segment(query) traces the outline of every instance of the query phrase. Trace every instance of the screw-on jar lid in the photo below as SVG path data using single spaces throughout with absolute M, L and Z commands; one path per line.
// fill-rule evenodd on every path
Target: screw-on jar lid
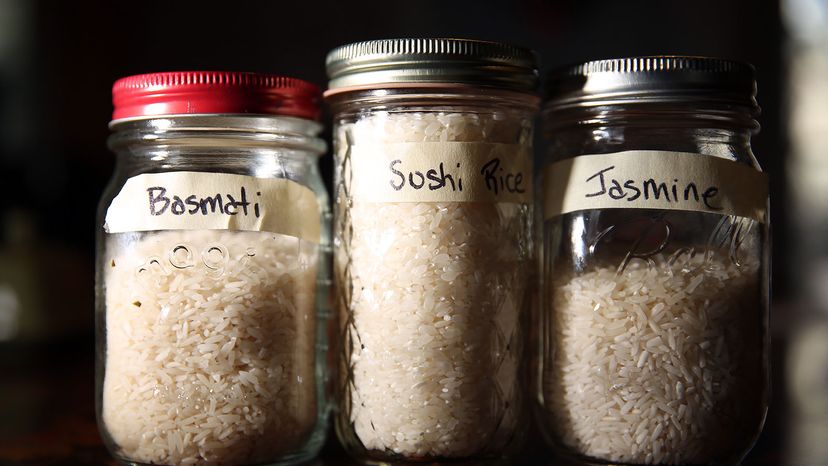
M 312 84 L 298 79 L 274 75 L 240 72 L 195 71 L 191 72 L 167 72 L 136 75 L 120 79 L 114 83 L 112 90 L 114 108 L 113 120 L 140 118 L 179 114 L 263 114 L 292 116 L 316 120 L 319 115 L 319 89 Z
M 747 107 L 756 113 L 759 109 L 756 100 L 756 86 L 753 67 L 746 63 L 715 58 L 682 56 L 651 56 L 590 61 L 551 73 L 547 82 L 547 108 L 555 110 L 568 108 L 637 103 L 686 102 L 711 103 Z
M 410 38 L 366 41 L 342 46 L 331 51 L 326 58 L 327 73 L 330 79 L 328 95 L 351 90 L 375 87 L 424 86 L 441 84 L 482 86 L 527 92 L 535 92 L 538 82 L 538 68 L 536 56 L 531 50 L 502 43 L 476 40 L 441 38 Z

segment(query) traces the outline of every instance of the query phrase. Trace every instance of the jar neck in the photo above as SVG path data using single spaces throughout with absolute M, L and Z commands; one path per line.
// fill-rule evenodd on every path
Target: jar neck
M 116 121 L 110 125 L 114 132 L 108 140 L 109 148 L 118 154 L 118 167 L 131 173 L 139 172 L 172 170 L 221 171 L 260 176 L 272 176 L 272 170 L 283 169 L 286 164 L 296 167 L 315 165 L 319 155 L 325 152 L 326 144 L 318 135 L 323 127 L 314 121 L 291 117 L 270 116 L 210 115 L 174 115 L 157 118 Z
M 494 109 L 501 112 L 513 112 L 533 115 L 538 110 L 539 98 L 535 94 L 501 90 L 496 88 L 485 88 L 465 86 L 430 86 L 428 87 L 392 87 L 350 91 L 329 95 L 327 101 L 337 118 L 353 116 L 368 111 L 455 111 L 459 109 L 473 113 L 490 113 Z
M 257 147 L 274 149 L 281 148 L 301 150 L 313 155 L 321 155 L 326 149 L 326 145 L 318 136 L 322 129 L 321 125 L 315 121 L 285 116 L 249 115 L 172 115 L 155 118 L 113 121 L 110 125 L 113 132 L 108 141 L 109 148 L 116 152 L 135 151 L 137 147 L 154 146 L 184 147 L 188 146 L 205 147 Z
M 544 134 L 550 142 L 548 154 L 550 161 L 586 154 L 619 152 L 630 150 L 654 150 L 698 153 L 726 158 L 759 167 L 751 150 L 751 136 L 760 129 L 751 110 L 746 107 L 710 107 L 700 108 L 696 106 L 672 104 L 625 104 L 580 108 L 571 108 L 566 110 L 546 109 L 544 113 Z

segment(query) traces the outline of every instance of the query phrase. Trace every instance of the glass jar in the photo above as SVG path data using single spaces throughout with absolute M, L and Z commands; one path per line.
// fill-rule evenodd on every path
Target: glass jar
M 351 44 L 331 51 L 327 64 L 331 82 L 326 97 L 334 113 L 335 190 L 334 263 L 337 308 L 340 321 L 337 434 L 349 453 L 363 461 L 483 461 L 505 457 L 520 443 L 525 413 L 519 376 L 524 344 L 521 320 L 528 302 L 532 249 L 532 121 L 537 109 L 535 59 L 530 51 L 495 43 L 447 39 L 402 39 Z
M 114 115 L 109 146 L 117 155 L 116 170 L 100 204 L 97 246 L 97 411 L 99 428 L 110 452 L 123 463 L 178 465 L 209 464 L 235 465 L 294 464 L 315 456 L 324 441 L 328 408 L 325 390 L 325 325 L 330 253 L 328 199 L 317 168 L 317 158 L 327 148 L 319 136 L 317 88 L 305 82 L 276 76 L 225 72 L 183 72 L 133 76 L 116 82 L 113 89 Z
M 715 59 L 688 57 L 646 57 L 589 62 L 553 75 L 544 114 L 544 133 L 549 145 L 540 182 L 543 199 L 541 304 L 538 325 L 542 336 L 536 389 L 539 417 L 549 440 L 560 455 L 581 464 L 737 464 L 755 442 L 766 416 L 768 387 L 767 334 L 769 272 L 766 180 L 751 150 L 750 137 L 757 129 L 754 72 L 750 65 Z

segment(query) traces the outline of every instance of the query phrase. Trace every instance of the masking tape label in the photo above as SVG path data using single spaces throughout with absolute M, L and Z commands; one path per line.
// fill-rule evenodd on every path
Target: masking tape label
M 765 223 L 769 184 L 765 174 L 751 167 L 719 157 L 691 153 L 658 151 L 626 151 L 615 153 L 578 156 L 551 164 L 544 169 L 544 216 L 548 218 L 579 210 L 615 208 L 665 209 L 707 212 L 746 217 Z
M 476 142 L 422 142 L 409 143 L 358 144 L 350 147 L 349 158 L 350 167 L 346 166 L 345 173 L 350 171 L 351 177 L 344 177 L 354 201 L 370 202 L 485 202 L 532 203 L 532 168 L 531 147 L 525 145 Z
M 104 228 L 109 233 L 161 230 L 197 230 L 208 229 L 266 231 L 287 235 L 318 243 L 320 239 L 319 207 L 314 193 L 308 188 L 290 180 L 255 177 L 231 174 L 196 172 L 169 172 L 137 175 L 128 179 L 107 210 Z

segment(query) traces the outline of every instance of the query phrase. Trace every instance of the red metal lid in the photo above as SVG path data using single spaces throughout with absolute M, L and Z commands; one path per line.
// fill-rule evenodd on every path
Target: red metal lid
M 144 74 L 126 77 L 115 81 L 112 90 L 114 110 L 113 120 L 129 118 L 179 114 L 266 114 L 292 116 L 317 120 L 320 111 L 318 103 L 320 90 L 312 84 L 298 79 L 267 74 L 239 72 L 193 71 L 189 72 L 168 72 Z

